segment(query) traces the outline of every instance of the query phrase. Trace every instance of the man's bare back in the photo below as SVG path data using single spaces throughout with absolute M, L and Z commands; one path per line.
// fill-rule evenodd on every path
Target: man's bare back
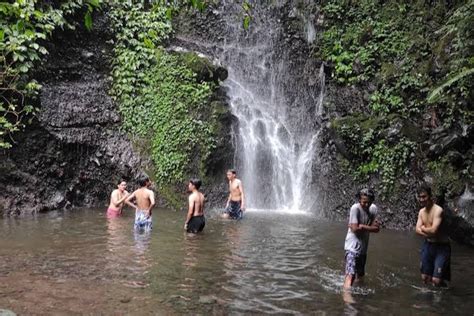
M 205 198 L 203 193 L 199 192 L 195 192 L 190 195 L 189 200 L 189 205 L 191 208 L 191 204 L 193 208 L 193 216 L 200 216 L 204 214 L 204 204 Z
M 127 199 L 128 204 L 133 207 L 137 210 L 140 210 L 148 214 L 148 216 L 152 216 L 152 209 L 155 204 L 155 200 L 154 193 L 153 191 L 145 187 L 142 187 L 133 192 Z M 136 205 L 135 205 L 129 202 L 135 197 L 135 201 Z

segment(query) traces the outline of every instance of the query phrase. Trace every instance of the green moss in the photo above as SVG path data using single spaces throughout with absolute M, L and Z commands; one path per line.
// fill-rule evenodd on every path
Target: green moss
M 186 206 L 185 201 L 179 192 L 174 186 L 168 185 L 161 185 L 160 188 L 160 193 L 162 197 L 168 204 L 170 208 L 177 210 L 181 209 Z
M 331 122 L 331 127 L 335 129 L 336 131 L 340 133 L 342 129 L 346 128 L 347 129 L 360 130 L 363 135 L 371 130 L 377 130 L 383 127 L 385 121 L 385 117 L 372 117 L 362 114 L 354 114 L 356 115 L 333 119 Z
M 428 164 L 429 172 L 430 170 L 433 180 L 433 194 L 436 196 L 441 196 L 445 195 L 450 198 L 457 196 L 463 193 L 464 187 L 464 182 L 458 170 L 453 166 L 445 159 L 441 157 L 441 159 L 433 161 Z
M 185 181 L 188 174 L 196 172 L 207 158 L 215 145 L 213 123 L 208 118 L 209 108 L 207 104 L 215 86 L 211 83 L 199 80 L 196 71 L 206 71 L 210 63 L 192 53 L 170 54 L 160 47 L 160 43 L 171 33 L 171 26 L 166 14 L 166 9 L 158 5 L 148 9 L 141 5 L 131 5 L 124 3 L 116 3 L 111 9 L 111 16 L 117 39 L 114 50 L 112 94 L 118 103 L 120 113 L 123 119 L 123 128 L 130 134 L 132 139 L 143 138 L 147 140 L 136 142 L 147 150 L 154 164 L 153 175 L 159 185 L 164 186 Z
M 423 0 L 409 1 L 375 1 L 349 1 L 329 0 L 322 6 L 325 28 L 317 55 L 325 59 L 331 69 L 332 77 L 340 84 L 359 85 L 363 90 L 370 81 L 375 88 L 370 97 L 369 112 L 333 120 L 331 126 L 342 141 L 350 153 L 352 170 L 358 170 L 359 175 L 365 178 L 369 176 L 381 176 L 383 185 L 387 188 L 393 180 L 394 171 L 403 174 L 408 173 L 415 142 L 422 142 L 426 137 L 418 125 L 425 120 L 426 114 L 435 113 L 439 121 L 447 128 L 462 125 L 469 125 L 474 116 L 471 105 L 474 98 L 474 82 L 470 71 L 474 68 L 472 55 L 474 44 L 474 32 L 472 26 L 474 6 L 473 1 L 451 3 L 439 2 L 429 3 Z M 457 166 L 451 166 L 448 184 L 443 186 L 455 191 L 461 186 L 455 179 L 464 170 L 456 170 Z M 424 161 L 423 152 L 418 152 L 416 159 Z M 397 135 L 392 128 L 395 124 L 401 130 Z
M 216 67 L 207 59 L 199 56 L 193 52 L 185 52 L 181 53 L 175 53 L 177 57 L 179 62 L 187 67 L 197 74 L 198 81 L 209 81 L 216 76 L 214 74 Z

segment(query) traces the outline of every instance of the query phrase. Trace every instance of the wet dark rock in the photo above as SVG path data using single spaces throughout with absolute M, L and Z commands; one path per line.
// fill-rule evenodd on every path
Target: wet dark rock
M 0 175 L 0 204 L 7 214 L 25 214 L 75 206 L 94 206 L 103 204 L 121 176 L 132 181 L 138 172 L 146 165 L 135 151 L 127 136 L 119 131 L 120 121 L 116 106 L 107 93 L 109 89 L 107 81 L 109 60 L 111 49 L 106 43 L 106 39 L 113 35 L 108 33 L 106 17 L 100 16 L 95 22 L 99 31 L 90 33 L 80 27 L 75 31 L 65 31 L 57 33 L 52 43 L 48 43 L 49 57 L 35 75 L 43 86 L 40 97 L 41 110 L 37 121 L 16 137 L 16 146 L 7 152 L 1 153 L 0 168 L 7 168 Z
M 425 142 L 425 146 L 429 146 L 428 151 L 428 157 L 435 158 L 443 155 L 450 150 L 465 152 L 469 147 L 465 139 L 458 133 L 454 132 L 447 134 L 448 131 L 442 130 L 432 133 L 431 139 Z
M 438 143 L 434 144 L 426 143 L 431 145 L 429 146 L 428 151 L 428 155 L 431 157 L 439 157 L 441 154 L 443 150 L 443 147 L 439 144 Z
M 131 302 L 132 298 L 130 297 L 124 297 L 126 298 L 121 298 L 120 301 L 122 303 L 127 303 Z
M 446 158 L 453 166 L 460 167 L 464 164 L 464 157 L 460 152 L 456 151 L 449 151 L 445 156 Z

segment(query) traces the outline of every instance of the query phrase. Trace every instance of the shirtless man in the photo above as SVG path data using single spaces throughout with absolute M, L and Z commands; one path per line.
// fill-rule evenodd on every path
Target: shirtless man
M 448 236 L 445 230 L 444 213 L 443 209 L 438 205 L 433 202 L 431 189 L 428 185 L 423 185 L 417 190 L 418 200 L 422 208 L 420 209 L 416 226 L 416 233 L 426 238 L 421 249 L 421 277 L 425 284 L 430 283 L 436 286 L 446 286 L 446 281 L 450 281 L 450 265 L 451 249 Z
M 122 213 L 122 209 L 124 205 L 124 201 L 128 198 L 129 193 L 125 190 L 127 185 L 125 181 L 121 180 L 118 185 L 116 190 L 115 188 L 111 194 L 110 201 L 107 211 L 107 216 L 108 218 L 112 218 L 120 216 Z
M 148 188 L 151 186 L 151 180 L 147 177 L 143 177 L 138 181 L 140 188 L 133 192 L 125 201 L 125 202 L 136 210 L 134 226 L 136 230 L 142 230 L 142 229 L 146 232 L 151 231 L 152 227 L 152 209 L 155 205 L 155 201 L 154 192 Z M 130 202 L 135 198 L 136 205 Z
M 227 172 L 227 178 L 229 181 L 229 190 L 230 194 L 229 195 L 224 213 L 222 216 L 224 218 L 241 219 L 244 211 L 245 211 L 245 200 L 243 186 L 241 180 L 236 178 L 236 171 L 233 169 L 229 169 Z
M 203 193 L 200 192 L 199 189 L 201 185 L 201 180 L 196 178 L 189 180 L 188 191 L 191 192 L 188 201 L 188 211 L 185 223 L 184 228 L 187 232 L 195 234 L 202 231 L 205 225 L 204 209 L 204 205 L 205 199 Z

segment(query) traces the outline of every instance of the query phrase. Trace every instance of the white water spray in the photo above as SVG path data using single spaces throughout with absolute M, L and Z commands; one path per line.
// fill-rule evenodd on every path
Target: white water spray
M 257 17 L 260 12 L 256 9 L 250 30 L 246 31 L 230 19 L 226 19 L 228 24 L 226 33 L 230 35 L 223 46 L 221 55 L 216 57 L 228 68 L 229 76 L 224 85 L 228 88 L 227 93 L 230 98 L 232 113 L 238 118 L 238 126 L 234 126 L 234 141 L 236 145 L 235 162 L 239 176 L 243 181 L 248 207 L 254 208 L 296 211 L 308 210 L 309 201 L 315 199 L 311 195 L 312 168 L 317 147 L 319 133 L 314 123 L 323 112 L 324 84 L 324 65 L 320 67 L 319 73 L 315 72 L 318 83 L 308 88 L 306 81 L 300 84 L 296 81 L 298 73 L 292 73 L 292 55 L 275 44 L 282 40 L 282 29 L 280 24 L 267 16 Z M 302 34 L 313 30 L 302 27 Z

